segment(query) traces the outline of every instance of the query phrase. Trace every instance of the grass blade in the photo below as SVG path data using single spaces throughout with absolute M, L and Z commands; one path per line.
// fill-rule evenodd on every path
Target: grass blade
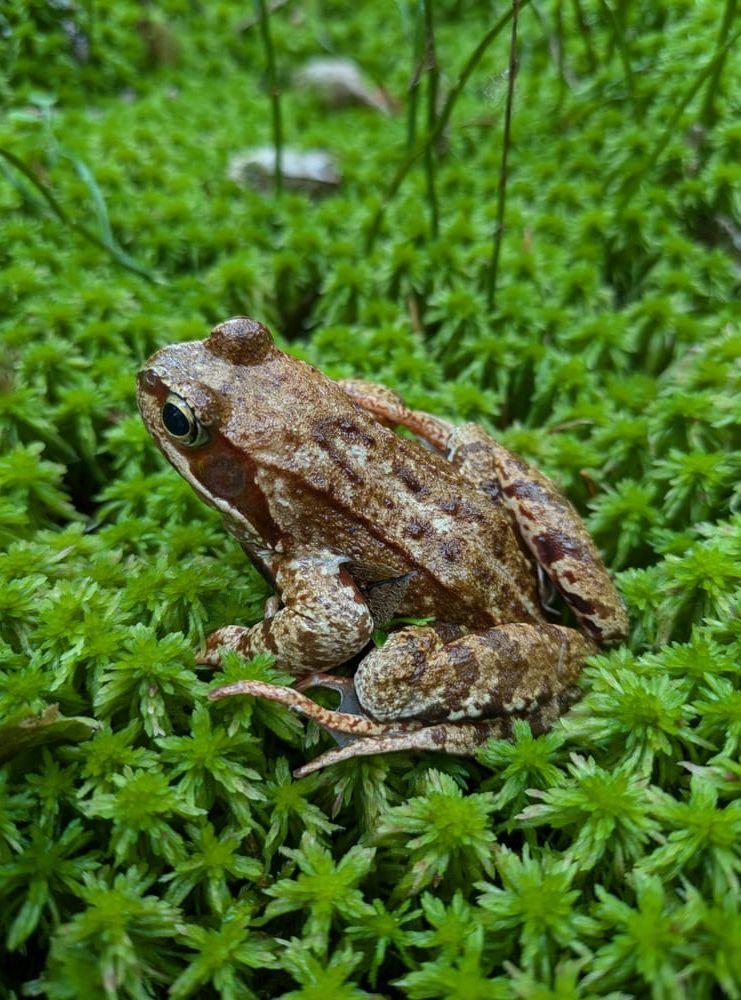
M 120 266 L 152 283 L 158 283 L 158 279 L 148 270 L 133 259 L 114 241 L 108 242 L 87 227 L 71 218 L 48 186 L 39 179 L 27 164 L 9 150 L 0 147 L 0 155 L 30 182 L 33 187 L 42 197 L 46 207 L 68 228 L 107 253 Z
M 513 11 L 510 9 L 486 32 L 466 61 L 455 84 L 451 89 L 444 105 L 435 121 L 434 127 L 418 142 L 414 148 L 402 161 L 395 173 L 387 189 L 384 197 L 371 222 L 365 244 L 366 252 L 370 252 L 375 244 L 385 213 L 412 167 L 424 154 L 427 148 L 433 145 L 444 131 L 449 121 L 455 106 L 468 80 L 490 45 L 512 19 Z M 522 0 L 520 8 L 526 7 L 531 0 Z
M 270 29 L 268 8 L 265 0 L 255 0 L 257 13 L 259 17 L 260 29 L 265 51 L 268 82 L 271 103 L 273 140 L 275 151 L 275 192 L 278 197 L 282 193 L 283 185 L 282 157 L 283 151 L 283 135 L 280 93 L 277 81 L 275 54 Z
M 512 0 L 512 20 L 507 95 L 504 122 L 502 152 L 498 190 L 497 212 L 491 260 L 486 283 L 487 304 L 490 310 L 494 307 L 499 260 L 504 228 L 508 159 L 511 137 L 511 123 L 515 80 L 518 68 L 517 53 L 517 30 L 520 7 L 520 0 Z

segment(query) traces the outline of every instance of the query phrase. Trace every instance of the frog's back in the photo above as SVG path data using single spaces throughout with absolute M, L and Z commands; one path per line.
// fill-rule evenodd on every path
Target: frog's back
M 403 611 L 472 625 L 541 620 L 534 566 L 520 542 L 506 508 L 463 477 L 438 454 L 383 427 L 327 378 L 318 385 L 312 368 L 312 377 L 300 390 L 292 411 L 289 399 L 283 413 L 295 415 L 290 427 L 284 425 L 268 446 L 252 450 L 258 469 L 256 478 L 281 535 L 312 548 L 328 547 L 347 556 L 358 579 L 374 580 L 413 571 Z M 295 419 L 302 409 L 309 417 Z

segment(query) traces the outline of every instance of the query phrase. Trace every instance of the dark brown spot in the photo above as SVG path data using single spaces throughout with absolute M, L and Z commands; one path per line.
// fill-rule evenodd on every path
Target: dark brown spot
M 600 606 L 598 602 L 589 600 L 578 594 L 564 589 L 561 592 L 570 605 L 582 614 L 587 615 L 594 615 Z
M 455 539 L 445 539 L 440 542 L 438 547 L 441 554 L 446 561 L 453 562 L 461 558 L 461 543 Z
M 254 525 L 261 537 L 271 545 L 278 539 L 277 527 L 271 516 L 265 496 L 255 481 L 257 466 L 247 455 L 220 434 L 215 434 L 203 449 L 179 449 L 186 459 L 195 478 L 202 483 L 210 494 L 227 498 L 231 505 Z
M 530 479 L 532 476 L 532 471 L 526 462 L 518 456 L 513 453 L 509 453 L 504 462 L 506 470 L 507 476 L 511 477 L 513 469 L 517 471 L 523 479 Z
M 268 651 L 272 653 L 277 653 L 277 645 L 272 633 L 271 619 L 266 619 L 262 621 L 261 632 L 261 636 L 263 644 Z
M 430 525 L 415 520 L 411 520 L 407 526 L 406 531 L 407 537 L 414 539 L 421 538 L 430 535 Z
M 346 436 L 361 441 L 370 447 L 374 445 L 375 441 L 374 437 L 365 431 L 349 418 L 340 418 L 337 423 L 338 430 Z
M 483 492 L 497 505 L 501 504 L 502 500 L 502 491 L 499 482 L 494 479 L 490 479 L 478 483 L 478 488 Z
M 349 462 L 341 450 L 329 439 L 324 430 L 322 424 L 319 424 L 312 429 L 311 436 L 313 441 L 324 451 L 325 451 L 336 467 L 352 482 L 356 484 L 362 482 L 362 477 L 353 467 Z
M 397 466 L 394 470 L 394 472 L 401 483 L 413 493 L 422 493 L 424 489 L 423 483 L 419 479 L 414 472 L 409 469 L 402 466 Z
M 455 457 L 457 460 L 464 459 L 468 456 L 478 453 L 485 452 L 488 456 L 491 451 L 491 446 L 488 442 L 480 441 L 471 441 L 456 448 L 456 452 Z
M 523 501 L 529 505 L 548 506 L 552 505 L 554 501 L 553 493 L 547 490 L 539 484 L 530 479 L 519 479 L 503 484 L 502 489 L 505 496 Z
M 417 682 L 423 674 L 427 665 L 428 659 L 428 651 L 422 649 L 413 641 L 411 641 L 407 652 L 412 666 L 412 670 L 409 679 L 412 683 Z
M 545 531 L 534 536 L 532 540 L 538 554 L 539 560 L 545 565 L 552 565 L 566 557 L 579 561 L 585 561 L 589 560 L 590 555 L 584 543 L 579 539 L 554 529 Z

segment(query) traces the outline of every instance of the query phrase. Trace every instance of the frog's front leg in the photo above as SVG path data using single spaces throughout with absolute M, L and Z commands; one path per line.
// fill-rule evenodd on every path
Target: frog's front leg
M 585 657 L 596 651 L 595 645 L 578 631 L 556 625 L 513 623 L 466 635 L 447 643 L 430 627 L 407 627 L 391 635 L 384 646 L 366 655 L 354 675 L 354 692 L 363 715 L 326 709 L 293 688 L 283 688 L 252 681 L 240 681 L 209 693 L 212 699 L 241 694 L 269 698 L 301 712 L 332 733 L 349 735 L 352 739 L 297 771 L 298 776 L 350 757 L 403 750 L 436 750 L 469 757 L 491 736 L 508 736 L 513 717 L 527 718 L 535 732 L 546 731 L 574 698 L 575 683 Z M 337 686 L 319 678 L 318 684 Z
M 330 669 L 353 657 L 369 642 L 374 625 L 371 611 L 346 568 L 344 559 L 330 552 L 309 553 L 283 558 L 276 571 L 276 585 L 282 597 L 282 606 L 276 610 L 276 602 L 271 602 L 265 619 L 251 627 L 227 626 L 216 631 L 208 638 L 205 651 L 199 658 L 200 663 L 219 666 L 219 647 L 235 650 L 248 657 L 265 652 L 273 654 L 281 667 L 299 676 L 313 670 Z
M 347 380 L 339 383 L 354 400 L 389 426 L 402 425 L 445 454 L 461 473 L 496 502 L 505 504 L 513 516 L 522 539 L 544 571 L 572 609 L 581 627 L 598 642 L 624 640 L 628 631 L 627 614 L 596 547 L 578 513 L 547 476 L 501 445 L 478 424 L 470 423 L 458 426 L 424 412 L 409 409 L 401 399 L 385 387 L 358 380 Z

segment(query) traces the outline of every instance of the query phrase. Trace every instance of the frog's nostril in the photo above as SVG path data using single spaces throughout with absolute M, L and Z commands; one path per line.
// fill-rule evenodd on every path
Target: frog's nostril
M 261 361 L 273 348 L 272 334 L 263 324 L 246 317 L 234 317 L 216 326 L 205 342 L 206 348 L 212 353 L 234 363 L 248 365 Z

